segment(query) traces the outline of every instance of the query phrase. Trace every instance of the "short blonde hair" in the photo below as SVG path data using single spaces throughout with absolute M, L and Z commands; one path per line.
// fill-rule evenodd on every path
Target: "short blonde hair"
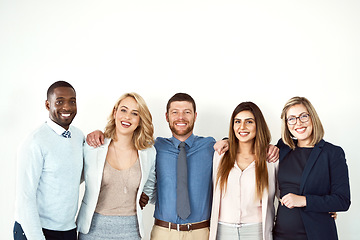
M 294 137 L 290 132 L 288 128 L 287 121 L 287 112 L 292 106 L 297 105 L 303 105 L 307 110 L 310 116 L 312 123 L 313 126 L 312 139 L 310 143 L 311 145 L 315 145 L 316 144 L 322 140 L 324 136 L 324 130 L 322 124 L 318 115 L 315 109 L 309 100 L 304 97 L 300 97 L 296 96 L 287 101 L 287 102 L 284 107 L 281 114 L 282 124 L 281 135 L 283 142 L 287 145 L 292 149 L 295 149 Z
M 153 136 L 154 132 L 154 128 L 152 122 L 152 117 L 150 112 L 143 98 L 138 94 L 133 92 L 131 93 L 126 93 L 121 96 L 117 101 L 114 106 L 112 111 L 108 119 L 108 122 L 105 128 L 104 134 L 106 138 L 110 138 L 116 141 L 116 128 L 114 114 L 117 110 L 122 100 L 128 97 L 131 97 L 137 102 L 139 110 L 140 121 L 138 126 L 134 132 L 133 137 L 133 142 L 137 150 L 142 150 L 151 147 L 154 143 L 154 138 Z

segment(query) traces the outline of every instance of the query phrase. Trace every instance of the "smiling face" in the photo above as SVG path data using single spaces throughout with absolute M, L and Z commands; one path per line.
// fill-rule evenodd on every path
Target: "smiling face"
M 131 136 L 139 125 L 140 121 L 139 108 L 137 103 L 135 99 L 131 97 L 127 97 L 120 101 L 118 108 L 115 112 L 114 110 L 114 116 L 116 128 L 116 133 L 119 134 L 124 134 L 126 135 L 131 134 Z
M 296 120 L 296 124 L 292 125 L 288 124 L 287 122 L 287 126 L 291 134 L 298 140 L 298 144 L 296 144 L 300 147 L 312 147 L 309 143 L 311 142 L 312 138 L 313 128 L 313 124 L 311 118 L 311 116 L 309 116 L 309 120 L 306 122 L 301 122 L 297 117 L 298 117 L 304 114 L 308 114 L 308 110 L 306 108 L 303 104 L 298 104 L 289 108 L 286 114 L 286 119 L 293 118 L 291 117 L 296 117 L 297 119 Z
M 67 130 L 77 113 L 76 98 L 76 93 L 72 88 L 68 87 L 57 87 L 49 97 L 49 98 L 45 103 L 46 108 L 49 112 L 49 118 L 56 123 L 62 127 Z
M 166 114 L 166 119 L 168 123 L 174 137 L 181 141 L 185 141 L 192 134 L 197 114 L 194 111 L 193 104 L 187 101 L 175 101 L 170 104 L 170 106 L 168 111 Z
M 242 143 L 254 142 L 256 135 L 256 125 L 255 118 L 252 112 L 247 110 L 246 110 L 239 112 L 235 117 L 233 121 L 234 121 L 233 128 L 236 138 L 239 140 L 239 144 Z

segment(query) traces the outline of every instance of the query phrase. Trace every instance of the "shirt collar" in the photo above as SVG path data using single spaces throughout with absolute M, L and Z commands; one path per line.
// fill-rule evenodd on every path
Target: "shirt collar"
M 49 118 L 46 122 L 51 129 L 56 133 L 59 135 L 62 135 L 63 132 L 67 130 L 65 129 L 53 121 Z M 69 127 L 68 131 L 71 133 L 70 126 Z
M 186 145 L 190 147 L 191 147 L 194 141 L 195 137 L 194 133 L 193 135 L 192 133 L 185 141 Z M 172 142 L 176 148 L 178 148 L 180 143 L 182 142 L 176 138 L 173 136 L 172 135 L 171 140 Z

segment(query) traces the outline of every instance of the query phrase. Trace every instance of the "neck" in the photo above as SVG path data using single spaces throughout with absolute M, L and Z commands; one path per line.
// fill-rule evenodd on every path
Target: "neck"
M 310 141 L 312 140 L 308 140 L 300 141 L 302 140 L 299 141 L 298 139 L 297 146 L 300 147 L 314 147 L 314 145 L 310 145 Z
M 243 143 L 245 142 L 239 142 L 238 154 L 243 155 L 253 155 L 254 153 L 254 142 L 249 142 Z
M 173 132 L 172 135 L 173 133 L 173 137 L 174 137 L 180 141 L 183 142 L 189 138 L 192 134 L 194 132 L 191 132 L 185 135 L 178 135 Z
M 135 149 L 134 143 L 133 143 L 132 139 L 132 135 L 125 135 L 117 134 L 117 140 L 115 141 L 113 141 L 114 146 L 118 149 L 122 150 Z

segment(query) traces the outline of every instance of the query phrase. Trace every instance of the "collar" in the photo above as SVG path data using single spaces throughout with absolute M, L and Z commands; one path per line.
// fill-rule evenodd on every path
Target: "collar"
M 63 132 L 67 130 L 65 129 L 53 121 L 49 118 L 48 119 L 46 122 L 49 127 L 56 133 L 59 135 L 62 135 Z M 71 134 L 72 132 L 71 133 L 71 128 L 70 125 L 68 131 L 70 131 Z
M 191 134 L 185 141 L 186 145 L 190 147 L 192 146 L 195 139 L 195 135 L 193 134 Z M 176 138 L 173 135 L 170 139 L 176 148 L 178 148 L 180 143 L 182 142 Z

